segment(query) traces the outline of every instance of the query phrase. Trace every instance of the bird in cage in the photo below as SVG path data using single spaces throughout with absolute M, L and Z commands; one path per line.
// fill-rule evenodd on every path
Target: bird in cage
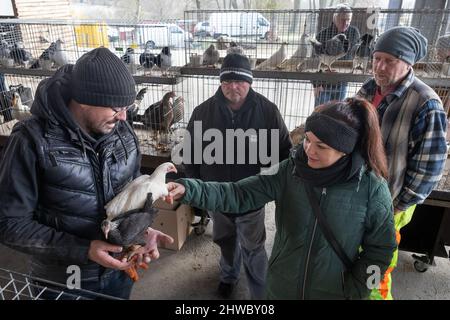
M 128 47 L 125 52 L 125 54 L 121 56 L 121 59 L 124 63 L 128 69 L 132 74 L 135 74 L 137 70 L 136 58 L 134 49 L 130 47 Z
M 373 49 L 374 36 L 367 33 L 361 36 L 359 40 L 351 50 L 354 51 L 354 55 L 352 66 L 352 72 L 357 69 L 361 69 L 363 73 L 367 72 L 370 59 Z
M 151 69 L 156 63 L 156 57 L 152 52 L 151 54 L 151 49 L 154 45 L 153 41 L 147 41 L 145 45 L 144 52 L 140 54 L 139 59 L 139 61 L 140 65 L 147 69 Z
M 236 42 L 232 41 L 231 41 L 229 46 L 226 51 L 227 55 L 230 54 L 234 54 L 234 53 L 238 54 L 245 55 L 243 47 L 237 44 Z
M 214 44 L 211 44 L 205 51 L 203 54 L 203 65 L 215 67 L 218 62 L 220 57 L 219 52 L 215 47 Z
M 9 58 L 10 56 L 10 52 L 9 45 L 6 40 L 1 40 L 0 45 L 0 59 Z
M 5 67 L 12 67 L 14 63 L 14 60 L 10 58 L 10 47 L 6 40 L 1 40 L 0 45 L 0 64 Z
M 218 50 L 225 50 L 228 48 L 229 48 L 231 41 L 232 41 L 230 37 L 223 35 L 222 35 L 218 37 L 216 41 L 216 46 Z
M 54 45 L 50 51 L 49 49 L 49 53 L 50 59 L 54 64 L 54 66 L 59 67 L 68 64 L 68 61 L 66 53 L 62 48 L 62 44 L 64 43 L 62 40 L 58 39 L 54 44 Z
M 49 47 L 44 50 L 41 54 L 38 59 L 37 59 L 31 64 L 30 69 L 34 69 L 41 68 L 45 70 L 49 70 L 53 67 L 53 62 L 50 57 L 50 52 L 55 50 L 56 44 L 55 42 L 52 42 Z
M 172 56 L 171 52 L 170 47 L 167 46 L 162 48 L 161 52 L 157 55 L 157 66 L 161 69 L 162 73 L 163 76 L 167 75 L 167 71 L 172 65 Z
M 151 175 L 142 175 L 127 184 L 122 191 L 106 204 L 105 208 L 106 212 L 106 218 L 101 224 L 101 228 L 107 242 L 124 247 L 124 251 L 123 255 L 120 259 L 126 258 L 128 261 L 132 261 L 138 250 L 146 245 L 146 234 L 147 230 L 152 224 L 154 219 L 157 214 L 157 209 L 153 208 L 153 203 L 160 198 L 168 195 L 168 190 L 166 186 L 166 174 L 172 172 L 177 173 L 176 167 L 169 161 L 158 166 Z M 133 266 L 125 272 L 135 281 L 139 279 L 136 270 L 136 266 Z M 146 268 L 146 265 L 140 265 L 141 267 Z
M 126 64 L 134 63 L 135 61 L 134 56 L 135 52 L 133 48 L 129 47 L 128 47 L 125 52 L 125 54 L 121 56 L 121 60 Z
M 316 71 L 320 72 L 321 64 L 327 65 L 328 71 L 332 72 L 331 65 L 337 60 L 346 55 L 349 50 L 349 42 L 345 34 L 341 33 L 326 41 L 322 43 L 313 38 L 309 38 L 309 39 L 313 46 L 315 54 L 319 57 L 318 70 Z
M 144 88 L 140 90 L 136 96 L 135 101 L 135 106 L 127 110 L 127 122 L 131 125 L 133 125 L 134 120 L 137 118 L 138 112 L 146 93 L 147 93 L 147 89 L 145 86 Z
M 300 36 L 300 41 L 298 46 L 296 50 L 289 59 L 286 59 L 283 63 L 279 65 L 279 69 L 287 70 L 292 71 L 295 69 L 295 71 L 302 71 L 306 68 L 311 49 L 311 44 L 308 40 L 308 35 L 304 33 Z
M 12 96 L 12 105 L 11 109 L 12 113 L 12 117 L 17 120 L 20 121 L 24 120 L 30 117 L 31 115 L 29 107 L 23 104 L 19 92 L 15 89 Z
M 145 110 L 143 115 L 140 118 L 141 121 L 145 126 L 148 129 L 167 132 L 172 124 L 173 122 L 173 99 L 175 96 L 175 92 L 171 91 L 165 94 L 161 100 L 151 105 Z
M 13 48 L 10 52 L 10 58 L 13 59 L 16 64 L 22 65 L 26 67 L 30 61 L 32 57 L 31 53 L 25 50 L 24 46 L 22 42 L 18 42 L 14 43 Z
M 283 43 L 280 48 L 267 59 L 265 60 L 256 67 L 255 70 L 271 69 L 275 69 L 280 67 L 287 56 L 286 47 L 287 43 Z
M 155 148 L 161 151 L 167 151 L 170 137 L 169 132 L 172 126 L 173 125 L 181 121 L 184 117 L 184 98 L 176 96 L 175 92 L 172 91 L 165 94 L 161 100 L 153 104 L 146 109 L 143 115 L 136 115 L 136 121 L 142 122 L 146 128 L 154 131 L 155 135 L 154 140 L 156 140 Z

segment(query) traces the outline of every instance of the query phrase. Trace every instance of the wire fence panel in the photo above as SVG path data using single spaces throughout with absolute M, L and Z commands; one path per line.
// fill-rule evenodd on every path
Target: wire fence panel
M 66 286 L 58 283 L 16 272 L 1 268 L 0 269 L 0 300 L 92 300 L 96 299 L 107 300 L 121 300 L 121 299 L 114 297 L 97 293 L 91 291 L 80 289 L 71 290 Z

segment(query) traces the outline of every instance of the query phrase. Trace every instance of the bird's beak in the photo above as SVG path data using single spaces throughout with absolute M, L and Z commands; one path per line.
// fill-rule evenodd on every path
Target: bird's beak
M 169 168 L 167 172 L 172 172 L 177 173 L 177 170 L 175 166 L 174 166 L 170 168 Z

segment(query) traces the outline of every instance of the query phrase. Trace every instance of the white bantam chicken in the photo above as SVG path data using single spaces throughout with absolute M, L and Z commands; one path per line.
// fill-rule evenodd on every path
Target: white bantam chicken
M 145 238 L 147 230 L 151 225 L 158 211 L 152 206 L 153 202 L 162 197 L 168 195 L 165 178 L 167 173 L 172 172 L 177 172 L 176 167 L 169 161 L 158 166 L 151 175 L 142 175 L 132 181 L 115 197 L 105 206 L 106 212 L 106 219 L 102 222 L 101 227 L 107 241 L 113 244 L 123 246 L 125 256 L 129 262 L 136 253 L 138 249 L 146 244 Z M 135 267 L 125 270 L 135 282 L 137 279 L 137 273 Z

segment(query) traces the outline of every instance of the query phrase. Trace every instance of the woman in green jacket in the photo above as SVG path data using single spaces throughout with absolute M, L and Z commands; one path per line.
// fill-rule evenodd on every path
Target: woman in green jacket
M 387 168 L 376 111 L 367 101 L 355 98 L 339 102 L 334 102 L 318 107 L 305 123 L 305 141 L 294 150 L 290 157 L 264 174 L 250 177 L 234 183 L 203 182 L 195 179 L 183 179 L 167 184 L 170 192 L 166 199 L 169 203 L 176 199 L 207 210 L 226 212 L 248 212 L 274 200 L 276 204 L 276 233 L 268 270 L 266 291 L 268 299 L 367 299 L 371 289 L 375 288 L 388 267 L 396 246 L 392 202 L 386 179 Z M 315 201 L 323 218 L 318 220 L 310 201 Z M 326 234 L 322 219 L 327 223 L 336 244 Z

